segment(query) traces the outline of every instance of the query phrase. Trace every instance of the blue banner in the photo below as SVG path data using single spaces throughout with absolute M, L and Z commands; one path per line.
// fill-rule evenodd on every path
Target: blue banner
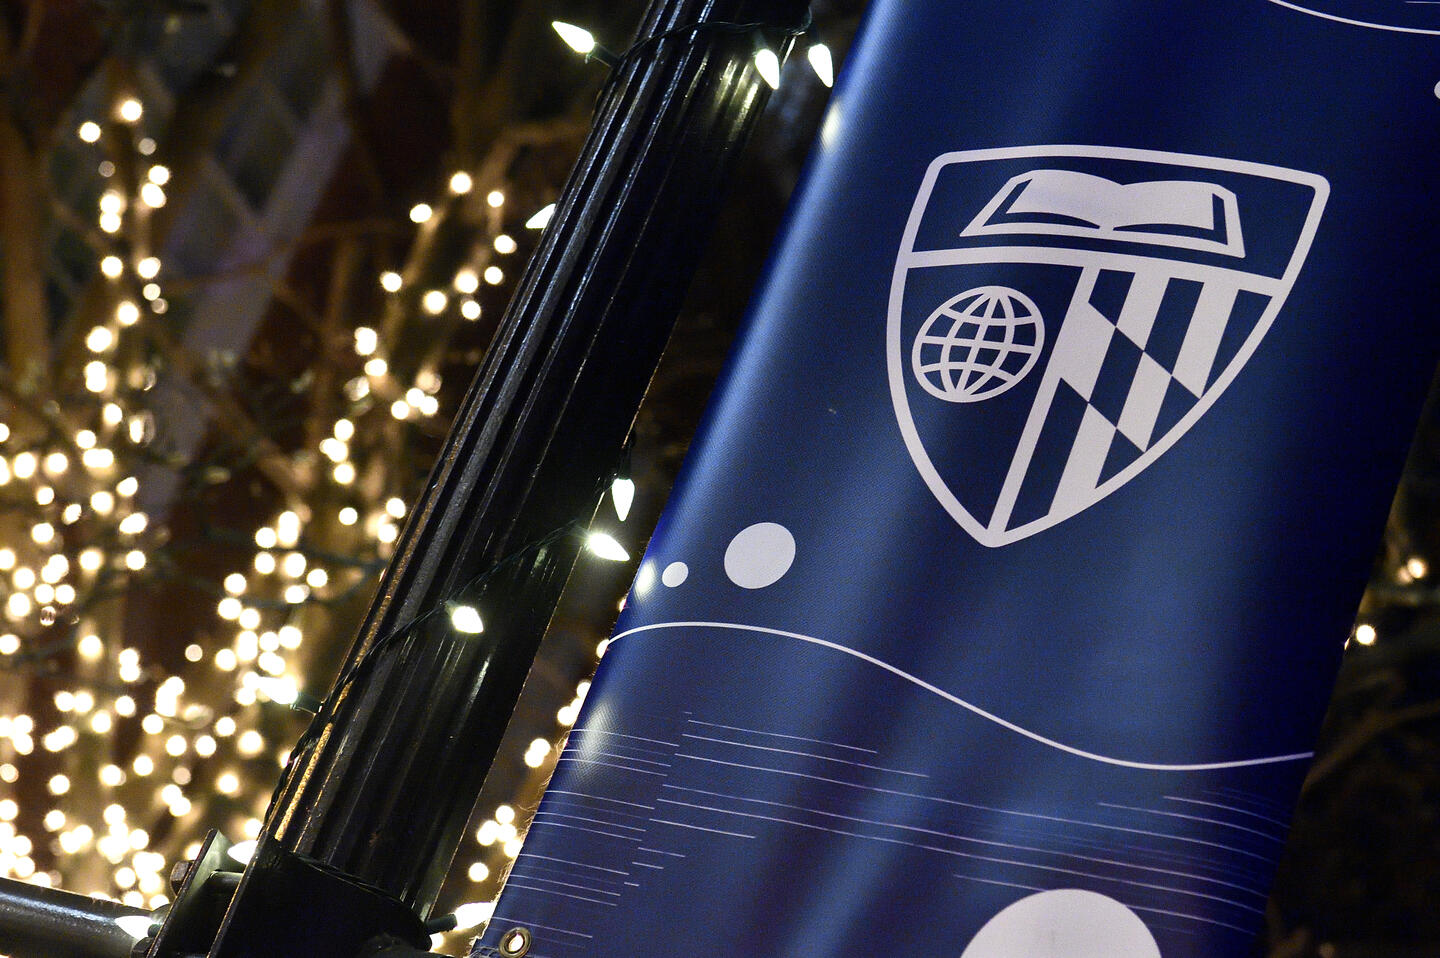
M 1440 244 L 1440 5 L 1381 0 L 966 0 L 877 0 L 849 57 L 817 150 L 762 288 L 483 944 L 547 956 L 941 956 L 957 958 L 1241 958 L 1251 953 L 1292 808 L 1437 351 Z

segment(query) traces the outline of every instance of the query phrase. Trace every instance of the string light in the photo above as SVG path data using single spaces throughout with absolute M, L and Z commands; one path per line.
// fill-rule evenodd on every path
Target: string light
M 450 620 L 456 631 L 466 634 L 480 634 L 483 630 L 483 624 L 478 611 L 472 606 L 461 604 L 453 604 L 449 610 Z
M 807 51 L 807 58 L 813 70 L 824 86 L 828 88 L 833 87 L 834 81 L 834 69 L 831 51 L 824 43 L 813 43 Z
M 598 557 L 610 561 L 624 562 L 630 559 L 629 553 L 613 536 L 603 532 L 591 532 L 586 540 L 586 547 Z
M 452 283 L 457 292 L 464 294 L 473 294 L 479 288 L 479 275 L 472 269 L 466 268 L 457 272 Z
M 597 45 L 596 39 L 590 31 L 575 25 L 561 21 L 552 21 L 552 27 L 562 40 L 575 52 L 587 56 L 595 50 Z
M 115 334 L 103 326 L 95 326 L 85 337 L 85 346 L 91 353 L 104 353 L 115 344 Z
M 494 912 L 494 902 L 478 902 L 460 906 L 455 912 L 456 927 L 461 930 L 474 928 L 490 920 Z
M 626 477 L 619 477 L 612 482 L 611 491 L 613 504 L 619 521 L 623 522 L 627 519 L 634 500 L 636 487 L 634 481 Z
M 73 617 L 75 660 L 95 691 L 75 687 L 55 691 L 68 719 L 31 736 L 33 721 L 0 715 L 0 737 L 22 758 L 42 744 L 48 761 L 80 755 L 87 736 L 107 736 L 128 722 L 137 735 L 136 752 L 36 780 L 62 797 L 107 790 L 103 824 L 84 822 L 61 800 L 44 815 L 46 856 L 98 855 L 111 866 L 108 895 L 142 906 L 164 900 L 166 861 L 149 847 L 151 831 L 129 826 L 147 806 L 178 819 L 201 807 L 201 790 L 249 802 L 255 787 L 231 760 L 273 758 L 282 751 L 256 725 L 264 702 L 297 703 L 303 683 L 290 662 L 304 637 L 302 608 L 315 597 L 344 597 L 368 572 L 309 549 L 306 518 L 287 511 L 254 531 L 255 549 L 214 574 L 213 641 L 182 642 L 174 660 L 127 648 L 104 615 L 90 619 L 87 590 L 101 582 L 145 580 L 154 564 L 165 569 L 168 529 L 141 510 L 133 456 L 154 435 L 154 424 L 133 398 L 157 380 L 146 351 L 132 348 L 128 330 L 170 309 L 174 293 L 161 287 L 162 263 L 148 234 L 147 210 L 166 206 L 174 177 L 168 166 L 131 158 L 140 182 L 118 179 L 116 162 L 91 158 L 102 186 L 91 220 L 107 238 L 125 232 L 125 241 L 101 252 L 100 274 L 113 282 L 104 314 L 81 327 L 85 359 L 76 365 L 88 396 L 63 448 L 12 449 L 0 456 L 0 484 L 21 481 L 26 502 L 33 497 L 40 513 L 25 524 L 21 553 L 0 547 L 0 566 L 13 588 L 1 608 L 12 620 L 0 638 L 0 655 L 15 656 L 27 647 L 37 623 L 54 622 L 58 611 Z M 360 417 L 400 413 L 407 424 L 440 414 L 440 377 L 423 369 L 412 384 L 396 379 L 388 359 L 407 340 L 391 337 L 388 315 L 383 345 L 376 324 L 355 329 L 355 354 L 366 376 L 342 375 L 344 407 L 330 436 L 316 441 L 325 469 L 314 470 L 316 487 L 340 499 L 320 511 L 337 525 L 328 528 L 371 557 L 387 555 L 408 512 L 409 491 L 376 497 L 368 456 L 373 455 L 373 417 L 357 430 Z M 479 320 L 483 310 L 473 294 L 506 281 L 505 271 L 483 260 L 456 271 L 453 284 L 388 301 L 439 316 L 453 306 L 464 320 Z M 461 602 L 444 610 L 457 633 L 475 635 L 484 631 L 479 609 Z M 113 120 L 136 125 L 147 117 L 139 97 L 113 99 Z M 413 205 L 410 219 L 422 225 L 455 208 L 449 196 Z M 522 758 L 540 768 L 555 754 L 559 743 L 536 737 Z M 131 141 L 139 157 L 156 153 L 155 140 L 123 130 L 107 154 Z M 474 193 L 475 177 L 460 169 L 445 179 L 450 197 Z M 499 233 L 477 239 L 502 257 L 519 251 L 513 236 Z M 519 830 L 511 820 L 497 837 L 498 851 L 518 854 Z M 81 141 L 94 144 L 109 134 L 98 122 L 86 121 L 75 130 Z M 196 689 L 211 690 L 222 675 L 223 701 L 192 697 L 184 682 L 197 676 Z M 401 270 L 384 270 L 377 281 L 388 294 L 406 290 Z M 0 850 L 0 874 L 15 876 L 34 868 Z M 469 924 L 483 922 L 492 906 L 481 901 L 459 911 Z M 42 856 L 36 878 L 58 882 L 65 873 Z M 0 762 L 0 781 L 19 781 L 24 762 Z M 507 195 L 498 188 L 483 194 L 488 209 L 504 209 Z M 475 861 L 465 873 L 475 882 L 491 878 L 490 866 Z M 555 211 L 552 203 L 526 222 L 543 229 Z M 433 275 L 424 264 L 406 260 L 405 275 Z M 252 838 L 260 833 L 258 818 L 233 826 Z M 397 351 L 396 370 L 411 368 Z
M 755 66 L 762 79 L 773 89 L 778 90 L 781 80 L 779 59 L 776 53 L 768 47 L 763 47 L 755 53 L 753 60 Z

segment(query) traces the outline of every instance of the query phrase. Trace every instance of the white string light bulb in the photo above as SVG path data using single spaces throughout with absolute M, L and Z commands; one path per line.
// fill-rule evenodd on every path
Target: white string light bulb
M 624 522 L 627 518 L 633 503 L 636 489 L 634 481 L 627 477 L 621 477 L 614 480 L 611 488 L 612 498 L 617 516 L 620 521 Z
M 456 925 L 457 929 L 470 929 L 490 920 L 494 911 L 494 902 L 477 902 L 463 905 L 455 910 Z
M 603 532 L 591 532 L 587 538 L 586 547 L 599 558 L 611 561 L 625 562 L 629 560 L 630 556 L 628 552 L 613 536 Z
M 816 43 L 811 45 L 807 52 L 807 58 L 817 76 L 825 87 L 829 88 L 834 86 L 834 70 L 832 54 L 828 47 L 823 43 Z
M 763 47 L 754 54 L 754 64 L 762 79 L 773 89 L 778 90 L 780 83 L 780 63 L 777 54 L 768 47 Z
M 597 42 L 594 36 L 590 31 L 576 25 L 560 21 L 552 21 L 552 28 L 568 46 L 578 54 L 588 56 L 597 48 Z
M 453 627 L 459 632 L 466 634 L 480 634 L 483 630 L 483 623 L 478 611 L 472 606 L 461 604 L 455 604 L 450 607 L 450 619 Z

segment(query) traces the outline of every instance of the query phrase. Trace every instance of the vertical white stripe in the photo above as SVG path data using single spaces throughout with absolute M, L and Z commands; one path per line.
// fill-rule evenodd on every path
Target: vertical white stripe
M 1187 329 L 1174 369 L 1174 378 L 1197 396 L 1202 394 L 1211 372 L 1225 328 L 1232 313 L 1238 291 L 1235 286 L 1211 281 L 1203 285 L 1193 317 Z
M 1132 281 L 1117 324 L 1118 329 L 1137 345 L 1143 348 L 1148 340 L 1170 279 L 1168 275 L 1149 270 L 1132 274 Z
M 1088 399 L 1115 328 L 1088 303 L 1100 271 L 1099 267 L 1089 266 L 1083 269 L 1055 342 L 1053 350 L 1009 468 L 988 527 L 995 532 L 1005 532 L 1062 378 L 1076 388 Z
M 1089 303 L 1079 301 L 1077 295 L 1077 301 L 1072 303 L 1056 341 L 1050 364 L 1062 380 L 1070 385 L 1086 400 L 1090 400 L 1114 335 L 1115 327 Z
M 1117 425 L 1121 433 L 1143 451 L 1148 448 L 1158 416 L 1171 380 L 1170 374 L 1147 354 L 1142 354 L 1135 376 Z
M 1072 515 L 1091 505 L 1116 429 L 1112 424 L 1092 406 L 1087 406 L 1051 506 L 1051 514 Z

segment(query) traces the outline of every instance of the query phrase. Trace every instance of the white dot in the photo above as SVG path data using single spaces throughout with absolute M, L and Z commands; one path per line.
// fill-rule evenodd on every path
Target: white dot
M 1437 83 L 1434 89 L 1434 92 L 1438 99 L 1440 96 L 1440 82 Z
M 727 549 L 724 558 L 724 565 L 727 576 L 738 586 L 749 589 L 764 588 L 773 584 L 786 574 L 795 558 L 796 546 L 794 538 L 787 528 L 775 523 L 764 522 L 749 526 L 734 537 Z
M 683 562 L 676 561 L 666 566 L 661 575 L 661 580 L 664 585 L 671 588 L 678 587 L 686 581 L 689 571 L 688 566 Z

